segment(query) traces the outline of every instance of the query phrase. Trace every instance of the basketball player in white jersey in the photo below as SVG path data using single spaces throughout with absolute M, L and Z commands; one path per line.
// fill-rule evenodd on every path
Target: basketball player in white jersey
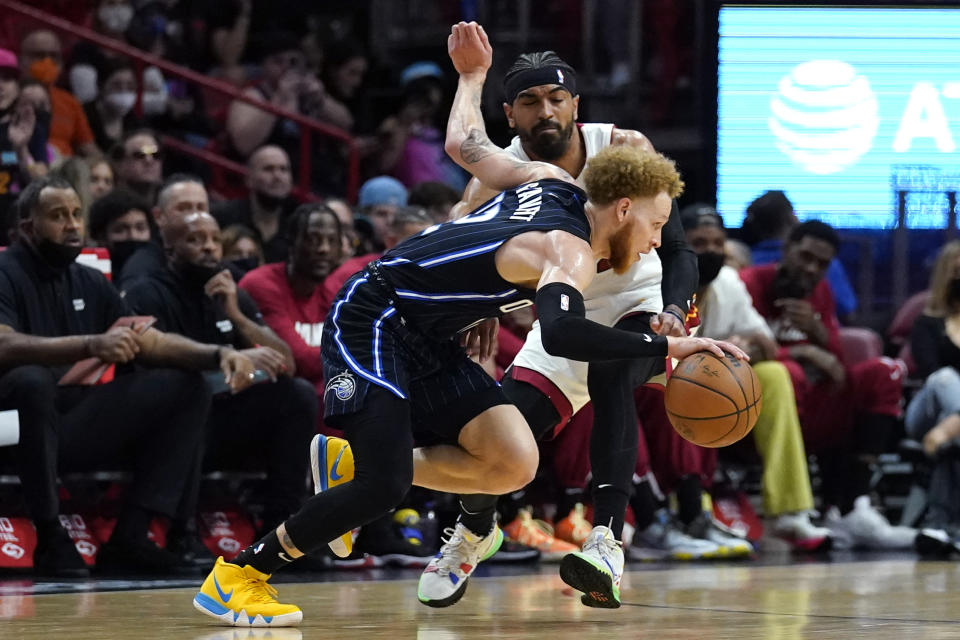
M 590 450 L 593 480 L 594 526 L 608 527 L 619 540 L 633 481 L 639 434 L 633 389 L 665 370 L 664 358 L 585 363 L 550 356 L 543 348 L 539 324 L 535 323 L 502 386 L 508 398 L 519 407 L 538 439 L 560 430 L 572 414 L 593 399 L 595 414 Z M 579 101 L 574 70 L 551 51 L 521 55 L 504 77 L 505 111 L 509 125 L 518 133 L 506 150 L 520 160 L 548 162 L 564 169 L 579 182 L 587 159 L 609 145 L 627 145 L 653 150 L 649 140 L 637 131 L 617 129 L 613 124 L 576 124 Z M 640 333 L 685 336 L 684 321 L 691 296 L 697 287 L 698 270 L 696 254 L 687 246 L 675 201 L 670 217 L 662 232 L 662 246 L 646 255 L 621 276 L 601 262 L 595 279 L 584 293 L 587 316 L 593 321 Z M 460 521 L 472 531 L 488 531 L 493 523 L 496 497 L 470 494 L 462 497 Z M 450 215 L 455 218 L 467 213 L 498 193 L 473 179 Z M 428 566 L 421 581 L 420 600 L 433 607 L 453 604 L 444 591 L 425 588 L 437 569 Z M 602 558 L 588 549 L 592 539 L 588 537 L 582 552 L 564 557 L 560 575 L 584 561 L 603 568 Z M 618 607 L 620 601 L 594 597 L 588 592 L 581 600 L 589 606 Z M 446 544 L 432 564 L 449 563 L 458 551 Z

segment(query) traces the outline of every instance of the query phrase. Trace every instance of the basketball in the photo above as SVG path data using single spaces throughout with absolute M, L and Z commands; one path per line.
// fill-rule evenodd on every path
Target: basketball
M 739 440 L 748 434 L 755 424 L 761 409 L 762 394 L 759 382 L 748 361 L 742 361 L 727 353 L 722 359 L 707 350 L 688 356 L 678 363 L 667 383 L 665 393 L 665 407 L 671 424 L 682 437 L 697 445 L 713 448 L 726 446 Z

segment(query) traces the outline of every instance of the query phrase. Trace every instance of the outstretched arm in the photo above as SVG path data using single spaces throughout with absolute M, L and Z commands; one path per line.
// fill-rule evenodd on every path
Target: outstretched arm
M 545 236 L 543 272 L 538 285 L 535 303 L 541 327 L 541 337 L 544 348 L 551 355 L 582 361 L 618 360 L 642 357 L 671 357 L 682 358 L 699 351 L 708 350 L 721 357 L 726 350 L 741 359 L 748 358 L 742 350 L 731 344 L 706 338 L 661 336 L 631 332 L 605 326 L 587 319 L 582 292 L 594 277 L 595 261 L 587 243 L 567 233 L 553 232 Z
M 492 48 L 482 27 L 473 22 L 467 23 L 462 22 L 453 26 L 451 34 L 448 38 L 448 52 L 453 63 L 460 76 L 456 93 L 448 122 L 445 150 L 452 159 L 491 189 L 504 190 L 536 179 L 553 178 L 572 180 L 565 171 L 546 163 L 521 161 L 511 156 L 490 141 L 486 133 L 481 110 L 481 98 L 483 85 L 492 60 Z

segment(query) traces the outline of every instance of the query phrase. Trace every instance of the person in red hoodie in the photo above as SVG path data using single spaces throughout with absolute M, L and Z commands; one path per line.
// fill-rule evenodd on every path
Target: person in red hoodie
M 833 227 L 812 219 L 792 229 L 779 263 L 748 268 L 739 272 L 758 312 L 767 320 L 779 345 L 778 359 L 786 365 L 792 379 L 807 451 L 817 453 L 823 476 L 824 503 L 836 506 L 827 514 L 826 525 L 833 531 L 834 547 L 900 548 L 912 546 L 915 530 L 890 525 L 870 503 L 868 495 L 875 456 L 884 450 L 899 417 L 902 394 L 902 372 L 896 361 L 886 358 L 875 358 L 849 365 L 844 362 L 833 294 L 824 276 L 839 247 L 839 238 Z
M 329 310 L 332 297 L 323 286 L 324 281 L 340 264 L 342 257 L 342 228 L 336 214 L 323 204 L 310 203 L 299 206 L 291 215 L 286 226 L 287 241 L 292 249 L 286 262 L 268 264 L 248 272 L 240 281 L 239 286 L 250 294 L 260 308 L 265 322 L 292 350 L 298 374 L 314 384 L 321 398 L 323 394 L 323 373 L 320 344 L 323 323 Z

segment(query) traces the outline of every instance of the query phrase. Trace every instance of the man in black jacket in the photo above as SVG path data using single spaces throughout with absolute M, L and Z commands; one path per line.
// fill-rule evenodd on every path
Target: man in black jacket
M 272 529 L 298 509 L 304 494 L 309 442 L 315 430 L 318 408 L 316 392 L 311 383 L 293 376 L 295 365 L 290 347 L 265 325 L 255 302 L 245 291 L 239 289 L 229 271 L 223 267 L 219 227 L 215 219 L 203 211 L 167 218 L 161 230 L 169 258 L 166 269 L 140 280 L 127 291 L 126 300 L 136 312 L 158 317 L 157 327 L 196 340 L 238 348 L 272 379 L 272 383 L 257 385 L 240 395 L 216 394 L 210 415 L 206 466 L 267 469 L 269 499 L 263 518 L 265 531 Z
M 18 200 L 20 241 L 0 255 L 0 410 L 17 409 L 20 423 L 20 444 L 13 450 L 23 490 L 39 538 L 33 561 L 37 573 L 82 577 L 88 571 L 58 521 L 57 475 L 60 470 L 111 467 L 133 468 L 133 486 L 109 542 L 100 551 L 98 563 L 112 568 L 175 571 L 178 558 L 147 539 L 147 526 L 154 515 L 177 516 L 184 496 L 196 490 L 190 484 L 201 444 L 202 427 L 209 409 L 210 393 L 198 374 L 185 371 L 220 367 L 233 391 L 245 388 L 253 379 L 254 364 L 247 356 L 218 345 L 205 345 L 151 328 L 139 334 L 132 326 L 113 326 L 118 319 L 131 315 L 123 299 L 99 272 L 74 262 L 82 247 L 83 227 L 80 199 L 70 184 L 59 178 L 42 178 L 31 183 Z M 58 382 L 71 364 L 90 356 L 117 366 L 134 362 L 171 367 L 132 371 L 123 366 L 113 382 L 99 386 L 58 386 Z

